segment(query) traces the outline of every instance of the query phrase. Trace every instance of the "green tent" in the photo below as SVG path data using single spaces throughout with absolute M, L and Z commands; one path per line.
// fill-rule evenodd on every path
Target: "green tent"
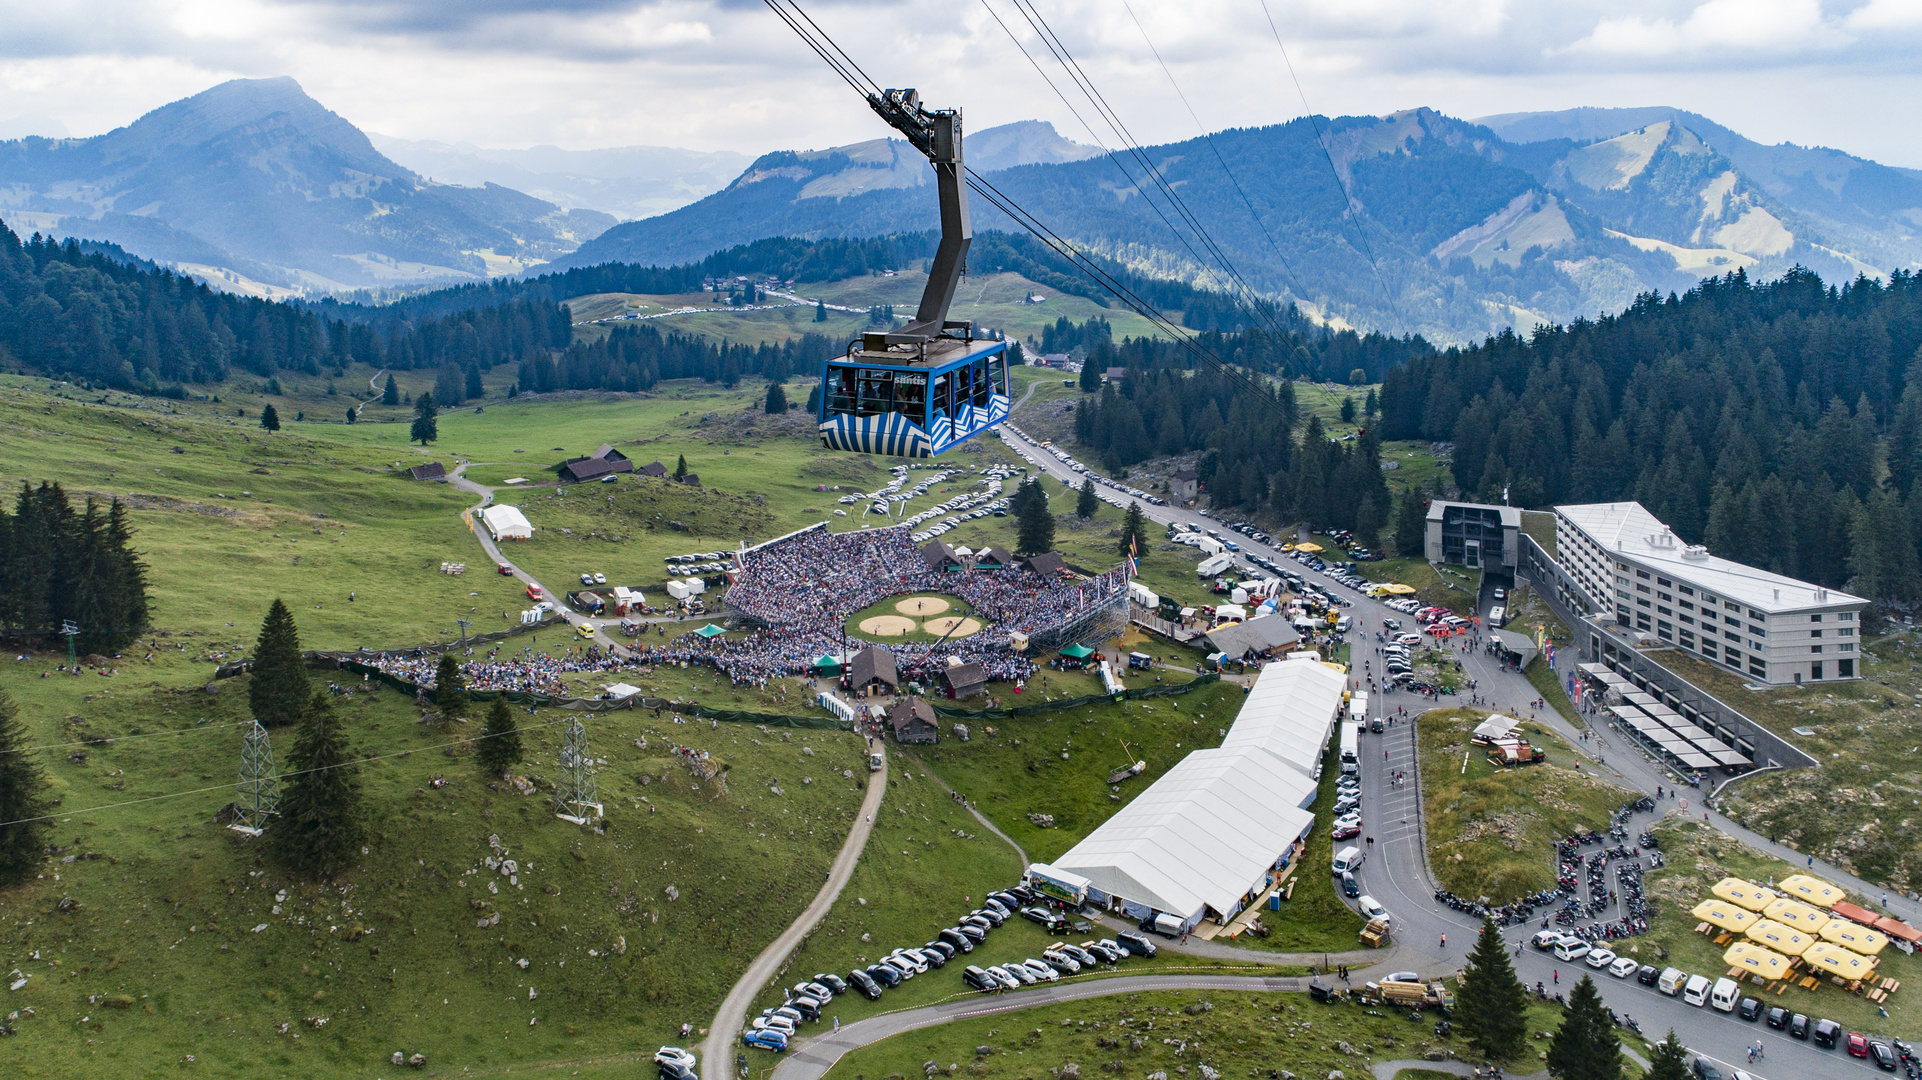
M 725 632 L 723 628 L 713 624 L 709 624 L 694 632 L 703 637 L 710 639 L 723 635 Z
M 1096 651 L 1078 643 L 1075 643 L 1061 649 L 1059 654 L 1074 659 L 1081 660 L 1093 655 Z
M 839 675 L 842 669 L 842 665 L 838 659 L 830 655 L 822 655 L 812 665 L 815 670 L 827 675 Z

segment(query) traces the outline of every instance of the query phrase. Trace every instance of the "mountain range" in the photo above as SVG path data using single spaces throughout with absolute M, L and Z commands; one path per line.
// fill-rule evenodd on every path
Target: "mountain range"
M 1145 272 L 1294 299 L 1311 311 L 1361 326 L 1419 332 L 1444 341 L 1622 309 L 1640 292 L 1684 289 L 1701 276 L 1742 269 L 1767 277 L 1800 263 L 1835 281 L 1922 264 L 1922 176 L 1830 150 L 1761 146 L 1694 114 L 1668 109 L 1512 114 L 1474 123 L 1420 108 L 1383 117 L 1309 118 L 1142 149 L 1141 155 L 1184 205 L 1176 208 L 1133 158 L 1100 158 L 1008 168 L 992 182 L 1055 231 Z M 926 178 L 900 145 L 881 141 L 827 150 L 764 154 L 726 189 L 672 213 L 616 226 L 559 260 L 561 267 L 612 261 L 668 264 L 764 235 L 865 236 L 933 228 L 933 189 L 902 177 L 902 169 Z M 975 227 L 1018 229 L 1010 219 L 976 199 Z M 1184 209 L 1207 226 L 1206 239 L 1181 224 Z
M 233 289 L 278 295 L 281 291 L 322 292 L 439 280 L 476 280 L 551 260 L 614 223 L 614 217 L 591 210 L 569 210 L 500 185 L 464 187 L 435 183 L 381 155 L 361 130 L 307 96 L 293 79 L 283 78 L 231 81 L 152 111 L 121 129 L 85 139 L 24 138 L 0 143 L 0 213 L 14 229 L 102 240 Z
M 382 154 L 417 173 L 442 183 L 477 187 L 492 184 L 515 189 L 560 206 L 594 210 L 625 220 L 651 216 L 679 208 L 723 188 L 751 162 L 750 156 L 730 151 L 704 152 L 669 147 L 633 146 L 574 151 L 546 145 L 523 149 L 482 148 L 473 144 L 406 140 L 369 132 L 370 141 Z

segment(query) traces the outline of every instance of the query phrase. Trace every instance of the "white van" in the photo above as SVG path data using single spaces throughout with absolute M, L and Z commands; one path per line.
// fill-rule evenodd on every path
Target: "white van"
M 1710 1004 L 1714 1009 L 1727 1013 L 1733 1011 L 1740 996 L 1739 983 L 1724 977 L 1716 980 L 1710 994 Z
M 1688 973 L 1674 967 L 1668 967 L 1663 971 L 1658 980 L 1657 987 L 1660 992 L 1671 997 L 1676 996 L 1689 979 Z
M 1332 863 L 1332 874 L 1338 877 L 1345 872 L 1351 872 L 1359 868 L 1364 858 L 1363 852 L 1357 847 L 1350 845 L 1340 850 L 1335 856 Z
M 1183 931 L 1183 921 L 1177 917 L 1166 913 L 1159 913 L 1154 916 L 1151 928 L 1157 934 L 1172 939 L 1179 938 Z
M 1706 1004 L 1711 987 L 1711 982 L 1704 976 L 1696 975 L 1690 977 L 1684 987 L 1682 994 L 1682 998 L 1686 1004 L 1693 1006 L 1700 1007 Z
M 1506 608 L 1501 605 L 1495 605 L 1489 612 L 1487 622 L 1492 628 L 1501 628 L 1506 622 Z
M 1566 962 L 1577 960 L 1585 956 L 1591 951 L 1589 945 L 1580 939 L 1572 936 L 1564 936 L 1557 943 L 1553 951 L 1557 959 Z

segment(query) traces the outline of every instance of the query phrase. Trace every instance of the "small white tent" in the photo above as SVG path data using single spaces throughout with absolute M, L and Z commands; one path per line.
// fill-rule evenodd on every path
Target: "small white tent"
M 531 538 L 533 527 L 516 506 L 496 505 L 485 508 L 481 513 L 482 520 L 494 540 L 525 540 Z

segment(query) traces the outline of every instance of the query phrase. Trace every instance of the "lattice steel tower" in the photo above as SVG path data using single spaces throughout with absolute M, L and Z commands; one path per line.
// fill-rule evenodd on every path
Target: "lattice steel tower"
M 280 791 L 269 734 L 256 719 L 244 735 L 234 821 L 230 827 L 246 835 L 256 837 L 264 831 L 270 817 L 277 815 L 280 801 Z
M 561 775 L 555 801 L 556 816 L 576 824 L 588 824 L 605 816 L 599 797 L 592 758 L 589 749 L 586 729 L 577 716 L 566 730 L 560 756 Z

